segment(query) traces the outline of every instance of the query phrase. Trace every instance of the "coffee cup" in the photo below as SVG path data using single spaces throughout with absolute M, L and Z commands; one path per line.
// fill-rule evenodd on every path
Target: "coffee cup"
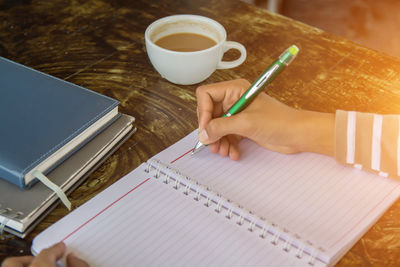
M 145 42 L 147 53 L 152 64 L 162 77 L 175 84 L 186 85 L 199 83 L 206 79 L 217 69 L 227 69 L 236 67 L 243 63 L 246 58 L 246 48 L 240 43 L 226 40 L 227 36 L 225 28 L 215 20 L 206 17 L 195 15 L 173 15 L 156 20 L 148 26 L 145 32 Z M 240 57 L 232 61 L 222 61 L 224 53 L 231 49 L 237 49 L 240 53 Z

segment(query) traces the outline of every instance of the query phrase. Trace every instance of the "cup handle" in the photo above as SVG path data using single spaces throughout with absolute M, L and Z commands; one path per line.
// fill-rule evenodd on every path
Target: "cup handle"
M 220 61 L 217 66 L 217 69 L 228 69 L 236 67 L 243 63 L 245 60 L 247 55 L 245 47 L 241 44 L 237 42 L 230 41 L 226 41 L 224 44 L 223 53 L 224 53 L 231 49 L 238 49 L 241 54 L 239 58 L 235 60 L 231 61 Z

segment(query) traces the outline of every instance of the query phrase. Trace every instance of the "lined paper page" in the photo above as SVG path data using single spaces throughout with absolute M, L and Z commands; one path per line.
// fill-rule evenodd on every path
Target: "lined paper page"
M 186 175 L 237 203 L 294 234 L 299 235 L 301 239 L 324 249 L 335 261 L 350 248 L 400 195 L 400 184 L 395 181 L 362 171 L 340 165 L 332 158 L 311 153 L 304 153 L 292 155 L 285 155 L 269 151 L 248 140 L 244 140 L 239 144 L 242 155 L 240 160 L 235 162 L 217 155 L 211 154 L 206 148 L 192 156 L 186 152 L 193 148 L 197 138 L 197 133 L 193 133 L 154 157 L 172 165 Z
M 255 233 L 249 232 L 245 227 L 237 225 L 233 220 L 229 220 L 189 196 L 184 195 L 182 191 L 173 189 L 171 184 L 165 184 L 159 179 L 153 178 L 154 173 L 144 173 L 145 165 L 141 166 L 83 205 L 50 227 L 34 239 L 32 248 L 36 253 L 48 246 L 61 240 L 65 242 L 69 251 L 73 251 L 78 256 L 84 259 L 92 266 L 226 266 L 307 266 L 307 258 L 300 260 L 293 255 L 283 251 L 279 246 L 274 246 L 266 239 L 262 239 Z

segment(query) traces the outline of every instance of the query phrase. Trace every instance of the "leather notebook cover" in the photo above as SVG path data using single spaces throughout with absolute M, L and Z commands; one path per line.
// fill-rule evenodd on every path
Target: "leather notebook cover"
M 97 132 L 117 117 L 118 101 L 84 88 L 19 64 L 4 58 L 0 57 L 0 122 L 1 126 L 0 137 L 0 177 L 23 188 L 27 185 L 30 180 L 24 181 L 28 173 L 44 162 L 55 155 L 68 144 L 73 143 L 73 150 L 89 140 L 89 136 L 84 136 L 85 130 L 95 126 L 94 132 Z M 70 150 L 59 158 L 47 168 L 41 171 L 48 172 L 74 151 Z M 101 125 L 97 124 L 101 121 Z

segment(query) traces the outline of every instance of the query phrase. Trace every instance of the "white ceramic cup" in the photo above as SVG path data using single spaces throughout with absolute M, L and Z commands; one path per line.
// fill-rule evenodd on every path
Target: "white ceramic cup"
M 199 83 L 207 78 L 217 69 L 226 69 L 233 68 L 243 63 L 246 58 L 246 50 L 244 46 L 238 42 L 226 41 L 226 31 L 222 25 L 214 20 L 206 17 L 195 15 L 172 15 L 155 21 L 146 28 L 145 35 L 145 41 L 147 53 L 151 62 L 154 67 L 164 78 L 173 83 L 177 84 L 186 85 Z M 154 43 L 163 37 L 174 33 L 194 33 L 204 35 L 214 40 L 217 44 L 204 50 L 190 52 L 179 52 L 166 49 L 160 47 Z M 241 55 L 238 59 L 231 61 L 222 61 L 223 54 L 230 49 L 235 49 L 239 50 Z

